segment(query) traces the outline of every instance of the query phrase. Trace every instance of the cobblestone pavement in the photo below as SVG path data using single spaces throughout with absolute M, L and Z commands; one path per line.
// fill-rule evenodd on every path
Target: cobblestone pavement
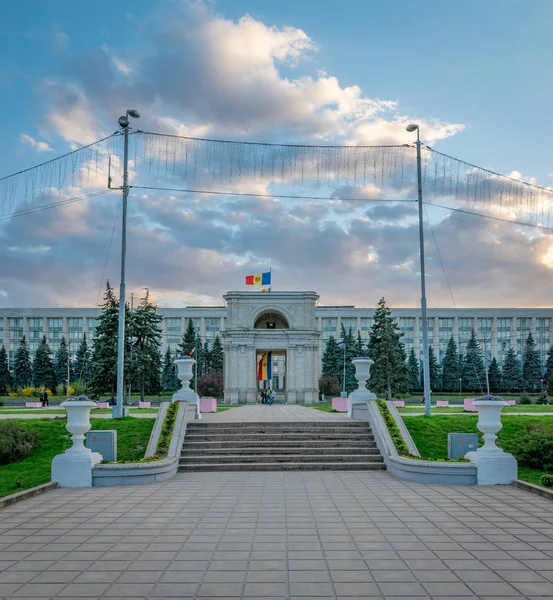
M 147 486 L 77 490 L 56 490 L 0 510 L 0 597 L 13 599 L 100 598 L 227 600 L 281 599 L 356 600 L 373 598 L 421 600 L 553 598 L 553 503 L 511 487 L 464 487 L 432 486 L 402 482 L 387 473 L 363 472 L 305 472 L 301 473 L 204 473 L 180 475 L 168 482 Z
M 257 404 L 233 408 L 217 413 L 202 413 L 202 421 L 208 423 L 227 423 L 250 422 L 322 422 L 349 420 L 346 413 L 332 413 L 319 410 L 298 405 L 268 405 Z

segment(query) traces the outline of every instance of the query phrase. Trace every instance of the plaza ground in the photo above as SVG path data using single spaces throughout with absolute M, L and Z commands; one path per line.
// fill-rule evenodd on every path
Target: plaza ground
M 543 599 L 553 597 L 553 503 L 512 487 L 429 486 L 401 481 L 384 472 L 299 472 L 295 473 L 201 473 L 180 475 L 165 483 L 146 486 L 79 490 L 59 489 L 0 510 L 0 599 L 102 598 L 226 600 L 298 600 L 307 598 L 342 600 L 381 599 L 454 600 Z

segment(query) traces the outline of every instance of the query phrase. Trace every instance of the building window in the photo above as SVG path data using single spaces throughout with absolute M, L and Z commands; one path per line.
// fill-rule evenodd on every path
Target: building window
M 342 318 L 341 321 L 341 325 L 345 328 L 346 334 L 351 329 L 352 333 L 356 333 L 357 327 L 357 319 L 355 318 Z
M 166 329 L 167 333 L 180 333 L 181 331 L 181 319 L 179 318 L 167 318 L 165 319 L 166 325 Z
M 206 334 L 206 338 L 212 340 L 219 334 L 220 328 L 220 318 L 205 318 Z
M 48 325 L 50 333 L 57 332 L 63 332 L 63 319 L 61 318 L 49 318 L 48 321 Z

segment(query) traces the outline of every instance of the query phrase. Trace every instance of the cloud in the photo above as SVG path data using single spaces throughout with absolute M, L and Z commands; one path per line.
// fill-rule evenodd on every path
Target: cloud
M 38 152 L 52 152 L 53 148 L 47 143 L 42 141 L 38 141 L 26 133 L 22 133 L 20 136 L 20 141 L 25 144 L 29 145 L 32 148 Z

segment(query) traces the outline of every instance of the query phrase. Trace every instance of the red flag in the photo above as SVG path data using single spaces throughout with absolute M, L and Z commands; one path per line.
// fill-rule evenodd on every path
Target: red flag
M 191 356 L 194 354 L 195 350 L 195 348 L 193 348 L 189 353 L 190 357 Z

